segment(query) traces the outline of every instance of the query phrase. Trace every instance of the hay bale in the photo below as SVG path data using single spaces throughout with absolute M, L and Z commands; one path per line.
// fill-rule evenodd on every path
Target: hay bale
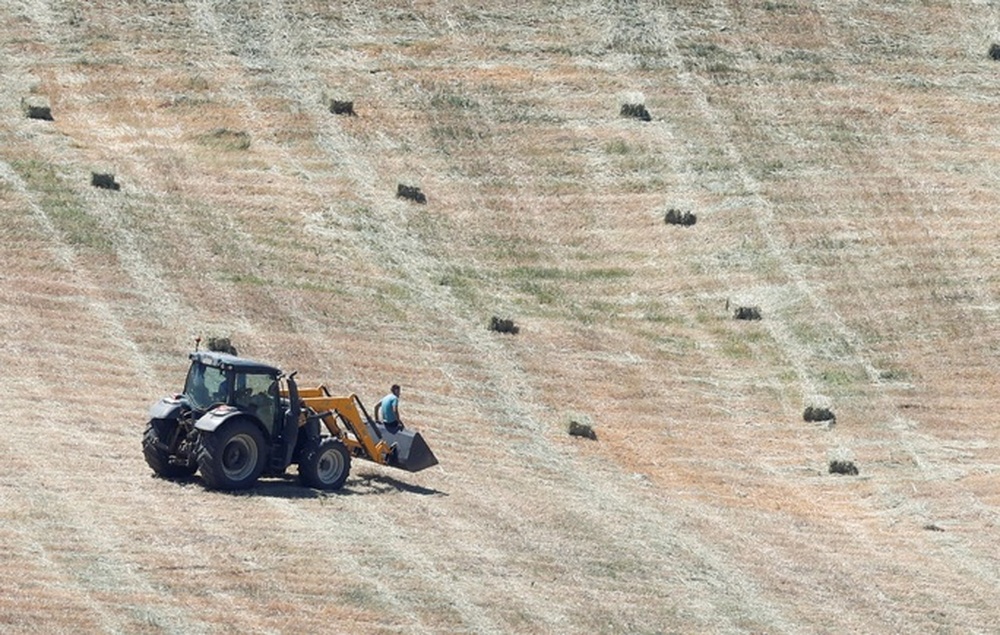
M 353 106 L 353 101 L 348 101 L 332 100 L 329 107 L 330 112 L 337 115 L 356 116 Z
M 420 204 L 426 204 L 426 196 L 421 191 L 419 187 L 409 186 L 402 184 L 398 184 L 396 197 L 401 198 L 408 199 Z
M 994 60 L 1000 60 L 1000 44 L 994 43 L 990 46 L 988 53 L 989 57 Z
M 859 471 L 853 461 L 837 459 L 835 460 L 831 460 L 829 464 L 829 473 L 855 476 L 859 474 Z
M 597 440 L 597 435 L 590 424 L 574 420 L 570 420 L 568 427 L 568 435 L 586 438 L 593 440 Z
M 666 213 L 664 218 L 665 224 L 670 224 L 686 226 L 691 226 L 695 224 L 697 220 L 697 216 L 689 211 L 683 212 L 677 209 L 671 208 Z
M 646 107 L 642 104 L 634 104 L 626 103 L 621 106 L 620 114 L 621 116 L 635 118 L 646 122 L 651 121 L 651 117 Z
M 510 334 L 517 334 L 519 331 L 519 327 L 514 324 L 513 320 L 500 318 L 496 316 L 493 316 L 490 321 L 489 330 L 496 332 Z
M 53 121 L 50 105 L 46 99 L 37 96 L 33 96 L 29 98 L 22 97 L 20 101 L 21 106 L 26 118 L 45 121 Z
M 51 107 L 45 106 L 27 105 L 25 110 L 28 118 L 37 120 L 50 121 L 54 121 L 51 111 Z
M 828 408 L 808 406 L 804 409 L 803 418 L 805 422 L 835 422 L 836 418 L 833 412 Z
M 207 341 L 207 347 L 210 351 L 227 353 L 235 356 L 238 355 L 237 349 L 235 347 L 231 342 L 229 338 L 223 337 L 210 337 Z
M 741 320 L 758 320 L 762 319 L 761 313 L 759 307 L 754 306 L 748 307 L 744 307 L 737 307 L 734 313 L 734 319 Z
M 115 181 L 115 177 L 113 174 L 105 173 L 93 173 L 92 171 L 91 185 L 99 188 L 113 190 L 120 190 L 120 184 Z

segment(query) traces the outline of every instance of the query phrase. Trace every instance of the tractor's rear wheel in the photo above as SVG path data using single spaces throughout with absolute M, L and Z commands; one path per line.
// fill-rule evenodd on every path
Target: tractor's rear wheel
M 206 485 L 212 489 L 229 490 L 244 489 L 250 487 L 260 476 L 265 465 L 265 446 L 263 434 L 254 423 L 244 420 L 234 420 L 226 423 L 215 432 L 201 432 L 197 455 L 197 463 Z
M 170 462 L 170 447 L 177 425 L 177 421 L 162 419 L 151 419 L 148 424 L 143 436 L 142 443 L 143 453 L 146 461 L 156 475 L 165 478 L 174 478 L 191 476 L 197 469 L 197 465 L 181 465 Z
M 304 485 L 323 490 L 335 490 L 341 488 L 346 480 L 350 470 L 351 456 L 345 445 L 339 440 L 332 438 L 328 438 L 307 448 L 303 454 L 299 464 L 300 480 Z

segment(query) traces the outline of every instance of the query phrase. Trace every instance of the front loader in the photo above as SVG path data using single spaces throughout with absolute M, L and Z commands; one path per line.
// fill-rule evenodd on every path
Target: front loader
M 333 397 L 325 386 L 299 389 L 294 374 L 286 375 L 276 367 L 226 353 L 197 350 L 189 355 L 191 362 L 182 392 L 162 399 L 152 406 L 142 442 L 144 457 L 156 475 L 168 478 L 190 476 L 199 471 L 207 488 L 230 490 L 250 488 L 261 476 L 282 476 L 290 465 L 297 464 L 300 481 L 307 486 L 325 490 L 340 489 L 349 474 L 352 457 L 414 472 L 437 464 L 437 460 L 419 433 L 406 429 L 392 431 L 371 420 L 358 396 Z
M 333 396 L 326 387 L 321 385 L 315 388 L 298 388 L 301 402 L 309 414 L 305 417 L 308 421 L 321 420 L 332 437 L 340 440 L 349 450 L 352 455 L 380 464 L 415 472 L 437 464 L 437 460 L 419 433 L 403 427 L 393 429 L 372 420 L 357 395 Z

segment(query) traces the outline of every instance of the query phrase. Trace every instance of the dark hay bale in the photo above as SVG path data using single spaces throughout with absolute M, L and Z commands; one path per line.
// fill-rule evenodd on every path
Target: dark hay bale
M 597 436 L 591 425 L 572 420 L 568 424 L 568 435 L 586 438 L 593 440 L 597 440 Z
M 859 473 L 858 469 L 852 461 L 844 460 L 831 460 L 829 464 L 829 473 L 833 474 L 852 475 L 858 475 Z
M 695 224 L 697 220 L 697 216 L 689 211 L 683 212 L 677 209 L 671 208 L 666 212 L 664 220 L 666 224 L 670 224 L 686 226 L 691 226 Z
M 238 355 L 237 350 L 231 342 L 229 338 L 221 337 L 210 337 L 207 341 L 207 348 L 211 351 L 227 353 L 235 356 Z
M 116 182 L 113 174 L 99 173 L 92 173 L 91 185 L 99 188 L 113 190 L 120 190 L 120 184 Z
M 504 319 L 494 316 L 490 319 L 489 330 L 500 333 L 515 334 L 519 333 L 519 327 L 514 324 L 513 320 L 509 319 Z
M 803 417 L 804 421 L 811 422 L 820 422 L 835 421 L 836 418 L 833 412 L 827 408 L 809 406 L 804 409 Z
M 644 121 L 651 121 L 651 117 L 645 106 L 642 104 L 630 104 L 626 103 L 621 106 L 620 114 L 621 116 L 635 118 Z
M 426 204 L 426 196 L 421 191 L 419 187 L 409 186 L 401 184 L 398 184 L 396 197 L 414 201 L 420 204 Z
M 356 116 L 353 106 L 353 101 L 346 101 L 332 100 L 329 108 L 331 113 L 338 115 Z
M 734 319 L 741 320 L 758 320 L 762 319 L 759 307 L 737 307 L 734 313 Z
M 51 108 L 47 106 L 40 106 L 28 105 L 26 108 L 26 114 L 28 118 L 37 120 L 52 121 L 54 120 L 51 113 Z
M 990 46 L 988 53 L 990 58 L 994 60 L 1000 60 L 1000 44 L 994 43 Z

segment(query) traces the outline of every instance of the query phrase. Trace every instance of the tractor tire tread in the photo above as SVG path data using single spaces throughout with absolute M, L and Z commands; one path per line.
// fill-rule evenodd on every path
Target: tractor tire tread
M 346 446 L 339 440 L 328 436 L 321 441 L 312 443 L 303 450 L 299 466 L 300 479 L 303 485 L 317 489 L 329 491 L 341 489 L 349 475 L 351 464 L 351 455 Z M 331 458 L 333 462 L 331 470 L 325 470 L 322 466 L 323 456 L 331 452 L 336 453 Z

